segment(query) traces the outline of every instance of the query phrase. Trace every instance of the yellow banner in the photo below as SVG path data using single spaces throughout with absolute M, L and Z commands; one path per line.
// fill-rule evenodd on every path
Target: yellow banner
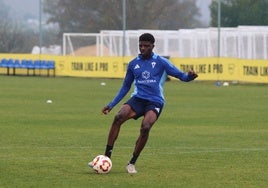
M 181 70 L 186 72 L 191 69 L 195 70 L 199 74 L 198 80 L 208 80 L 231 81 L 237 81 L 259 83 L 268 83 L 268 60 L 249 60 L 229 58 L 170 58 L 170 61 Z M 134 57 L 85 57 L 65 56 L 43 55 L 17 54 L 0 54 L 0 60 L 5 59 L 24 60 L 22 59 L 41 60 L 51 60 L 55 61 L 56 69 L 56 76 L 90 77 L 113 78 L 123 78 L 125 75 L 128 63 Z M 19 70 L 17 73 L 21 74 L 25 74 L 26 71 Z M 1 69 L 1 75 L 7 72 L 1 68 Z
M 128 63 L 131 59 L 132 58 L 120 57 L 66 57 L 63 59 L 58 61 L 57 64 L 57 75 L 63 75 L 85 77 L 92 77 L 113 78 L 124 78 Z
M 195 70 L 199 74 L 198 80 L 214 80 L 233 81 L 231 80 L 249 82 L 264 83 L 268 83 L 268 60 L 248 60 L 228 58 L 211 58 L 191 59 L 171 58 L 170 60 L 180 69 L 184 71 L 191 69 Z

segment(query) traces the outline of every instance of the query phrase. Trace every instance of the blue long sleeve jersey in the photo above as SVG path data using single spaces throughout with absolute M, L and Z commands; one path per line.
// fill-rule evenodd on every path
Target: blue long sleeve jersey
M 134 90 L 131 96 L 133 96 L 154 102 L 157 102 L 164 105 L 165 101 L 163 91 L 163 87 L 167 77 L 167 75 L 180 79 L 182 81 L 187 82 L 193 80 L 193 77 L 187 73 L 183 72 L 174 66 L 169 60 L 154 53 L 153 52 L 150 59 L 145 59 L 140 55 L 131 61 L 129 63 L 125 77 L 121 88 L 118 92 L 114 99 L 107 105 L 110 108 L 112 108 L 120 102 L 129 91 L 133 82 L 134 82 Z

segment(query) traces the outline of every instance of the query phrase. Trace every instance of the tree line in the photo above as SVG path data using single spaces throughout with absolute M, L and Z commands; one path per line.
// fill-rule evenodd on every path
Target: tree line
M 62 34 L 66 32 L 93 33 L 102 30 L 121 30 L 123 26 L 123 0 L 52 0 L 42 0 L 42 4 L 43 10 L 42 14 L 45 15 L 47 24 L 52 24 L 57 25 L 56 29 L 45 29 L 42 31 L 43 45 L 57 44 L 61 46 Z M 126 0 L 126 30 L 144 29 L 167 30 L 176 30 L 184 28 L 198 28 L 207 26 L 203 24 L 200 18 L 200 11 L 196 4 L 196 0 Z M 26 26 L 26 23 L 21 23 L 15 20 L 10 19 L 11 12 L 5 4 L 3 0 L 0 0 L 0 53 L 30 53 L 33 46 L 39 44 L 39 31 L 35 31 Z M 221 0 L 221 23 L 223 27 L 235 27 L 239 25 L 268 25 L 268 0 Z M 217 26 L 217 20 L 218 0 L 213 0 L 210 6 L 211 16 L 211 21 L 210 26 L 214 27 Z

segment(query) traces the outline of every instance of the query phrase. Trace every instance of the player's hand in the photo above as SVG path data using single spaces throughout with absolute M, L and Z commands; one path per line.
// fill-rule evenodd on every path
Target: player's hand
M 190 70 L 189 69 L 188 74 L 193 80 L 198 77 L 198 74 L 193 71 L 194 70 Z
M 106 115 L 107 114 L 111 111 L 112 108 L 111 108 L 107 106 L 105 106 L 104 108 L 103 106 L 102 113 Z

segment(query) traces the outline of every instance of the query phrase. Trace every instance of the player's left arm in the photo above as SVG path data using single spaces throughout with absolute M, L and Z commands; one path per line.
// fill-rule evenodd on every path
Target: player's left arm
M 189 70 L 188 72 L 184 72 L 179 69 L 173 64 L 168 60 L 164 58 L 162 58 L 162 61 L 164 61 L 165 68 L 168 75 L 172 76 L 181 80 L 181 81 L 188 82 L 193 80 L 197 78 L 198 76 L 198 74 L 193 70 Z

